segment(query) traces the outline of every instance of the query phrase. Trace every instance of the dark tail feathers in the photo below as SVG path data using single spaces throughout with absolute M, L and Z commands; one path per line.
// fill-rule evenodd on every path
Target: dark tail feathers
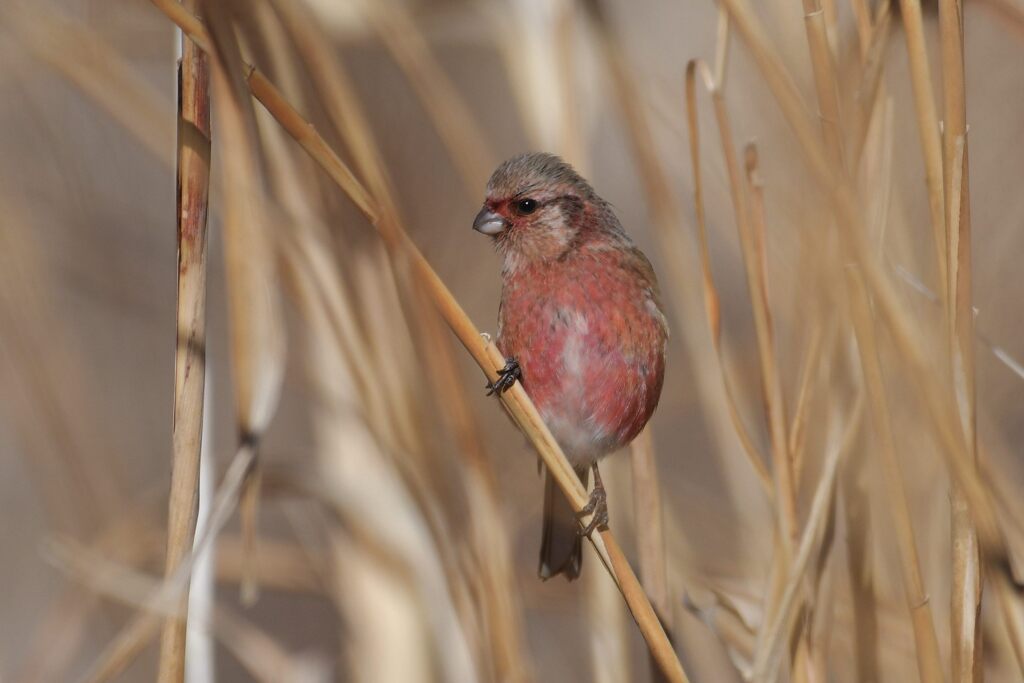
M 562 573 L 570 581 L 576 579 L 580 573 L 582 561 L 582 539 L 578 531 L 579 527 L 574 511 L 549 472 L 545 469 L 545 492 L 543 518 L 543 528 L 539 570 L 540 578 L 545 580 Z M 574 469 L 586 488 L 588 483 L 590 466 Z

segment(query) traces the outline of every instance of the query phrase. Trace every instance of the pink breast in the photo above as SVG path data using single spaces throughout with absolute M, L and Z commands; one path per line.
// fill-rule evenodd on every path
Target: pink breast
M 505 283 L 498 346 L 508 356 L 517 356 L 524 371 L 524 386 L 569 458 L 576 463 L 592 462 L 628 443 L 641 431 L 656 407 L 663 382 L 665 331 L 660 318 L 652 309 L 649 292 L 602 268 L 562 273 L 535 273 L 517 282 Z

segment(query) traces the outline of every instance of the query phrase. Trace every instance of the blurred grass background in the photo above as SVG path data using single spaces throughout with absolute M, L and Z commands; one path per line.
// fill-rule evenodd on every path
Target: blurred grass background
M 267 390 L 277 410 L 261 438 L 258 546 L 254 557 L 233 520 L 218 542 L 215 601 L 230 612 L 197 628 L 219 644 L 212 657 L 217 680 L 647 680 L 652 676 L 643 641 L 590 549 L 581 582 L 536 579 L 541 489 L 536 457 L 495 401 L 484 398 L 482 374 L 431 316 L 401 267 L 393 268 L 364 217 L 266 116 L 249 130 L 259 227 L 274 256 L 264 280 L 280 295 L 280 311 L 268 319 L 288 340 L 282 387 Z M 663 515 L 669 617 L 680 659 L 694 681 L 743 681 L 766 628 L 764 596 L 772 594 L 775 508 L 760 486 L 730 419 L 718 365 L 724 362 L 743 423 L 760 453 L 771 453 L 757 338 L 726 171 L 710 106 L 701 97 L 700 119 L 710 259 L 721 304 L 723 355 L 715 354 L 704 310 L 683 88 L 685 64 L 696 56 L 714 62 L 720 17 L 715 3 L 606 0 L 596 22 L 593 3 L 453 0 L 362 2 L 312 0 L 300 6 L 347 72 L 374 134 L 401 223 L 480 329 L 494 331 L 499 293 L 498 261 L 488 242 L 469 229 L 492 167 L 527 148 L 557 151 L 581 168 L 653 261 L 670 301 L 672 336 L 665 391 L 651 426 Z M 0 620 L 0 679 L 65 681 L 85 675 L 131 616 L 135 584 L 117 572 L 129 566 L 155 580 L 163 573 L 171 447 L 176 298 L 175 171 L 176 32 L 149 2 L 66 0 L 26 5 L 10 0 L 0 6 L 0 202 L 0 492 L 3 502 Z M 964 9 L 978 427 L 981 473 L 1012 559 L 1022 539 L 1024 377 L 1013 359 L 1024 359 L 1023 273 L 1024 175 L 1024 7 L 1014 0 L 971 0 Z M 833 208 L 808 166 L 745 41 L 732 35 L 724 93 L 737 146 L 756 140 L 765 205 L 764 247 L 777 368 L 788 419 L 795 413 L 809 351 L 820 334 L 821 359 L 810 372 L 805 453 L 795 503 L 802 530 L 834 434 L 852 420 L 863 381 L 838 248 Z M 870 246 L 927 362 L 934 392 L 949 396 L 942 308 L 920 290 L 940 291 L 903 30 L 897 10 L 880 48 L 879 94 L 867 94 L 855 18 L 859 7 L 881 18 L 880 3 L 836 1 L 833 44 L 846 152 L 854 154 L 856 111 L 870 115 L 860 165 L 849 168 Z M 809 584 L 781 680 L 914 680 L 918 674 L 888 497 L 877 460 L 877 428 L 868 411 L 840 465 L 832 537 Z M 944 668 L 950 667 L 950 483 L 935 422 L 886 323 L 875 314 L 893 433 Z M 206 457 L 218 481 L 238 446 L 238 348 L 230 340 L 223 209 L 242 183 L 233 176 L 214 87 L 208 291 Z M 212 28 L 238 36 L 241 54 L 273 80 L 368 185 L 352 144 L 330 119 L 333 101 L 302 60 L 272 2 L 227 2 L 208 18 Z M 812 117 L 818 112 L 801 3 L 772 0 L 755 8 Z M 981 615 L 981 668 L 989 681 L 1022 680 L 996 592 L 987 584 Z M 612 524 L 632 561 L 639 557 L 629 455 L 605 460 Z M 452 400 L 467 401 L 485 458 L 480 495 Z M 925 2 L 924 24 L 940 116 L 943 112 L 937 10 Z M 155 680 L 159 639 L 152 639 L 120 680 Z M 437 339 L 454 361 L 458 383 L 438 388 Z M 643 159 L 632 106 L 648 129 L 656 171 Z M 255 603 L 238 595 L 249 571 L 261 586 Z M 614 46 L 620 46 L 627 89 L 614 77 Z M 812 649 L 813 667 L 800 672 L 799 642 Z

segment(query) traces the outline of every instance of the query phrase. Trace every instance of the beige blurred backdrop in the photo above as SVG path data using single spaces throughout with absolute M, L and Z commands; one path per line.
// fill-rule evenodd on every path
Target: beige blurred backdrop
M 77 680 L 135 612 L 108 594 L 97 599 L 61 557 L 66 539 L 86 547 L 127 520 L 135 526 L 101 555 L 155 578 L 161 575 L 170 467 L 175 340 L 175 29 L 150 3 L 137 0 L 35 2 L 22 14 L 10 0 L 0 7 L 0 501 L 0 680 Z M 654 263 L 669 297 L 672 334 L 664 394 L 650 427 L 661 489 L 673 627 L 680 658 L 694 681 L 741 681 L 720 614 L 737 609 L 754 635 L 773 558 L 773 513 L 732 427 L 704 311 L 683 92 L 686 61 L 714 57 L 719 12 L 713 2 L 607 0 L 601 5 L 625 55 L 636 99 L 678 216 L 684 262 L 665 248 L 599 36 L 581 8 L 539 0 L 386 2 L 412 23 L 484 139 L 460 167 L 410 77 L 384 41 L 369 3 L 318 0 L 307 5 L 352 78 L 379 144 L 405 228 L 479 328 L 494 333 L 500 284 L 497 255 L 471 227 L 491 167 L 510 155 L 535 148 L 561 152 L 578 164 Z M 423 656 L 431 665 L 405 680 L 452 680 L 444 643 L 410 644 L 402 639 L 445 638 L 445 626 L 393 626 L 394 648 L 367 645 L 377 631 L 339 605 L 361 589 L 357 569 L 346 568 L 346 545 L 367 546 L 365 534 L 405 518 L 387 502 L 390 489 L 356 464 L 344 470 L 375 508 L 364 507 L 367 529 L 351 525 L 354 490 L 344 513 L 311 499 L 294 481 L 335 482 L 323 470 L 333 448 L 358 448 L 359 441 L 325 437 L 323 384 L 331 384 L 330 363 L 318 358 L 306 314 L 282 285 L 288 354 L 281 398 L 260 450 L 265 473 L 259 525 L 268 575 L 255 604 L 242 605 L 237 584 L 245 558 L 233 520 L 221 541 L 216 599 L 274 643 L 297 678 L 321 670 L 329 680 L 388 680 L 358 658 Z M 976 0 L 966 4 L 966 53 L 977 348 L 977 401 L 988 483 L 998 491 L 1007 538 L 1020 543 L 1024 377 L 1011 359 L 1023 359 L 1024 227 L 1024 25 L 1020 5 Z M 494 399 L 484 397 L 484 376 L 444 330 L 498 485 L 496 501 L 509 552 L 529 680 L 650 680 L 645 644 L 588 546 L 580 582 L 536 578 L 542 487 L 536 456 Z M 844 306 L 824 295 L 806 269 L 818 246 L 806 236 L 830 224 L 826 203 L 744 41 L 732 37 L 726 93 L 738 145 L 757 140 L 765 195 L 766 253 L 783 392 L 791 412 L 816 315 Z M 873 241 L 906 308 L 927 321 L 933 305 L 908 280 L 934 283 L 934 258 L 905 46 L 897 12 L 882 54 L 882 87 L 891 98 L 892 128 L 877 143 L 889 159 L 888 231 Z M 769 448 L 748 290 L 713 118 L 704 98 L 701 115 L 711 258 L 721 299 L 726 355 L 743 419 L 762 452 Z M 899 358 L 884 350 L 898 446 L 943 657 L 949 657 L 949 481 L 911 387 L 899 373 Z M 219 203 L 224 196 L 215 102 L 208 283 L 208 449 L 218 479 L 237 447 Z M 883 491 L 869 461 L 861 483 L 869 519 L 867 566 L 876 590 L 877 649 L 885 682 L 915 679 L 914 648 Z M 458 446 L 448 429 L 417 426 L 432 482 L 420 491 L 393 453 L 386 470 L 411 491 L 404 499 L 461 556 L 474 506 L 464 490 Z M 315 212 L 334 233 L 332 262 L 380 269 L 378 239 L 359 212 L 286 139 Z M 809 454 L 799 493 L 801 516 L 810 506 L 831 409 L 849 412 L 858 354 L 848 329 L 835 342 L 834 368 L 809 417 Z M 444 410 L 428 388 L 430 356 L 403 327 L 365 317 L 368 338 L 397 359 L 393 368 L 417 419 L 432 424 Z M 825 657 L 830 681 L 857 681 L 844 521 L 838 522 Z M 817 113 L 800 3 L 771 0 L 756 7 L 812 115 Z M 606 460 L 612 527 L 637 561 L 629 454 Z M 987 681 L 1021 681 L 997 606 L 987 603 L 983 612 Z M 256 21 L 238 24 L 248 58 L 273 79 L 285 73 Z M 349 160 L 298 60 L 293 57 L 307 116 Z M 839 0 L 839 72 L 855 72 L 856 37 L 851 6 Z M 352 296 L 368 309 L 398 301 L 393 292 L 364 291 L 379 280 L 348 270 L 341 276 Z M 221 643 L 214 654 L 217 681 L 252 680 L 254 673 Z M 154 680 L 158 648 L 152 643 L 118 680 Z M 454 590 L 449 606 L 472 651 L 481 631 Z M 939 94 L 935 14 L 926 6 L 925 21 Z M 564 97 L 560 49 L 572 57 L 571 98 Z M 845 458 L 870 460 L 874 439 L 865 435 Z M 490 681 L 484 655 L 474 654 L 476 677 Z M 360 412 L 358 390 L 342 397 Z M 256 17 L 256 2 L 233 4 Z M 270 220 L 271 230 L 288 230 L 287 221 Z M 430 573 L 411 556 L 411 571 Z

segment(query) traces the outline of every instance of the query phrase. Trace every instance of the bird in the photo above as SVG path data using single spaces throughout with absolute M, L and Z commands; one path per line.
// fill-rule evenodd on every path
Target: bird
M 546 471 L 542 541 L 538 574 L 545 580 L 560 574 L 571 581 L 579 576 L 582 562 L 581 539 L 597 528 L 607 528 L 607 499 L 597 466 L 599 459 L 628 445 L 644 428 L 658 405 L 664 380 L 666 349 L 669 331 L 656 276 L 650 261 L 627 235 L 613 209 L 571 165 L 550 153 L 532 152 L 512 157 L 499 165 L 488 180 L 484 202 L 472 225 L 475 230 L 490 237 L 501 259 L 501 288 L 496 345 L 507 360 L 496 381 L 488 384 L 488 393 L 502 393 L 519 381 L 585 486 L 591 469 L 595 483 L 586 507 L 577 514 Z M 591 522 L 584 529 L 578 519 L 592 512 Z

